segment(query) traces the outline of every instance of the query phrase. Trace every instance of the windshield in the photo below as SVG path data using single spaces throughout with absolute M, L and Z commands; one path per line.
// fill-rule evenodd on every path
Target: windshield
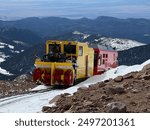
M 68 44 L 69 45 L 64 45 L 64 52 L 67 54 L 76 54 L 76 45 L 72 45 Z
M 49 44 L 49 53 L 59 53 L 60 51 L 60 44 Z

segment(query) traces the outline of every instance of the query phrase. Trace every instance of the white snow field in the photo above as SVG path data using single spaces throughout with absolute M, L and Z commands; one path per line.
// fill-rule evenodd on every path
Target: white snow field
M 150 60 L 147 61 L 140 65 L 128 66 L 120 66 L 114 69 L 110 70 L 103 74 L 94 76 L 79 84 L 64 90 L 56 90 L 40 93 L 31 94 L 27 94 L 16 96 L 9 97 L 1 99 L 0 100 L 0 112 L 5 113 L 34 113 L 41 112 L 42 107 L 48 104 L 51 99 L 60 94 L 67 93 L 74 94 L 72 93 L 76 92 L 79 87 L 87 87 L 91 84 L 93 84 L 102 81 L 122 75 L 124 75 L 128 73 L 142 70 L 142 69 L 145 65 L 150 64 Z M 44 89 L 47 87 L 41 85 L 36 88 L 33 89 L 36 90 Z M 53 105 L 55 104 L 50 104 Z

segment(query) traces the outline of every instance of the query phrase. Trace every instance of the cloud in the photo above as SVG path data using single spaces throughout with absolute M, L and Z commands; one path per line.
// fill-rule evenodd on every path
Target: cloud
M 124 18 L 129 17 L 149 17 L 150 19 L 150 3 L 146 0 L 108 0 L 110 1 L 102 0 L 0 0 L 0 17 L 6 16 L 9 17 L 22 17 L 43 16 L 55 16 L 76 17 L 88 17 L 93 18 L 101 15 L 105 16 L 104 15 Z

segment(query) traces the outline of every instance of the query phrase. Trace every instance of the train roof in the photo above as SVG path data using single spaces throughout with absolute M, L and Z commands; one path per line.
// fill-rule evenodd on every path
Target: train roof
M 107 51 L 116 51 L 116 50 L 109 46 L 105 46 L 97 44 L 89 44 L 89 47 L 94 48 L 101 49 Z

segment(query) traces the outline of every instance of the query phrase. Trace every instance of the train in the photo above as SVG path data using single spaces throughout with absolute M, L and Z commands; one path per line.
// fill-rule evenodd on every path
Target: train
M 46 51 L 45 55 L 41 58 L 35 58 L 35 60 L 34 64 L 35 68 L 33 72 L 33 80 L 37 83 L 44 83 L 45 85 L 56 86 L 64 86 L 68 87 L 74 85 L 76 81 L 89 78 L 90 77 L 96 75 L 101 74 L 110 69 L 118 66 L 118 52 L 108 47 L 106 47 L 98 45 L 94 45 L 86 43 L 79 42 L 73 41 L 67 41 L 51 40 L 47 40 L 46 43 Z

